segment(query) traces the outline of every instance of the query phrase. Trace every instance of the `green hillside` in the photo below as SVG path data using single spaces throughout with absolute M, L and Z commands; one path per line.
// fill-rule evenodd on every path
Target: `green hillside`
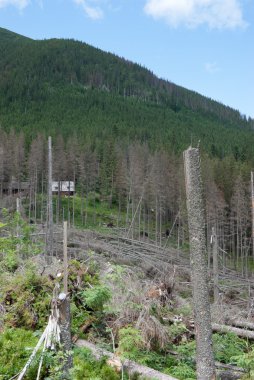
M 96 144 L 98 138 L 132 141 L 136 139 L 142 142 L 147 142 L 152 149 L 164 148 L 179 153 L 191 143 L 195 144 L 201 139 L 202 146 L 210 155 L 220 157 L 231 154 L 238 160 L 252 160 L 252 148 L 254 143 L 253 120 L 248 120 L 237 111 L 172 83 L 159 79 L 150 71 L 138 65 L 80 42 L 72 40 L 56 39 L 37 41 L 17 35 L 4 29 L 0 29 L 0 72 L 0 104 L 1 110 L 0 119 L 1 127 L 7 130 L 13 128 L 24 132 L 28 142 L 40 132 L 50 133 L 54 136 L 60 132 L 67 137 L 75 131 L 78 137 L 84 141 L 88 139 Z

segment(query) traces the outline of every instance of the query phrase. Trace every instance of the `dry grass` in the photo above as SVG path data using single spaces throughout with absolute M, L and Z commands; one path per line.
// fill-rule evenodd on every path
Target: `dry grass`
M 130 325 L 136 328 L 140 331 L 145 348 L 150 349 L 155 346 L 163 348 L 169 340 L 168 329 L 161 317 L 163 310 L 168 309 L 168 312 L 172 307 L 173 280 L 174 274 L 165 282 L 163 278 L 158 278 L 152 281 L 144 278 L 142 272 L 127 267 L 123 270 L 118 267 L 113 268 L 109 263 L 102 275 L 105 281 L 111 290 L 112 297 L 110 301 L 107 305 L 108 315 L 107 323 L 113 330 L 114 336 L 118 336 L 118 332 L 122 328 Z

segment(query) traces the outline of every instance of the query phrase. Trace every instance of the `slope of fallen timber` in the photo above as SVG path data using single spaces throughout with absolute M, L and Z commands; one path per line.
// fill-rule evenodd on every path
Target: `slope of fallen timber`
M 139 268 L 143 271 L 146 277 L 152 279 L 166 279 L 174 273 L 175 281 L 175 293 L 186 299 L 187 303 L 191 304 L 190 270 L 189 267 L 189 254 L 170 247 L 160 247 L 154 244 L 153 240 L 137 240 L 126 238 L 123 230 L 116 229 L 110 230 L 110 234 L 104 234 L 88 230 L 83 230 L 71 228 L 69 232 L 68 248 L 69 257 L 84 260 L 88 262 L 93 259 L 99 264 L 102 269 L 106 267 L 109 262 L 126 266 L 130 266 L 134 269 Z M 231 326 L 235 323 L 231 323 L 232 315 L 243 323 L 247 323 L 252 321 L 251 317 L 253 313 L 251 300 L 254 293 L 254 280 L 253 276 L 247 279 L 239 274 L 239 272 L 222 268 L 219 274 L 219 286 L 220 290 L 218 303 L 212 305 L 212 321 L 219 326 L 216 331 L 224 332 L 222 326 L 227 325 Z M 61 258 L 62 253 L 62 241 L 58 240 L 61 233 L 61 227 L 56 227 L 55 242 L 57 252 Z M 212 273 L 209 273 L 209 280 L 210 294 L 213 295 L 213 282 Z M 246 336 L 249 334 L 244 332 L 244 326 L 238 326 L 243 328 L 238 330 L 240 336 Z M 253 334 L 250 331 L 249 336 Z M 230 331 L 236 333 L 237 331 Z
M 141 267 L 150 277 L 166 276 L 175 266 L 177 272 L 180 276 L 183 288 L 186 287 L 190 291 L 190 280 L 189 253 L 170 247 L 161 247 L 157 245 L 151 239 L 136 240 L 125 237 L 125 232 L 120 229 L 113 229 L 110 234 L 104 234 L 94 231 L 71 228 L 69 231 L 68 244 L 68 253 L 71 258 L 76 258 L 84 260 L 89 259 L 91 251 L 98 262 L 106 262 L 109 260 L 116 263 L 137 266 Z M 238 272 L 232 269 L 222 268 L 219 273 L 220 302 L 221 306 L 225 301 L 228 306 L 235 306 L 247 311 L 249 315 L 252 311 L 251 301 L 254 293 L 254 276 L 252 275 L 247 278 L 243 276 Z M 55 248 L 58 256 L 62 257 L 62 240 L 58 238 L 62 235 L 62 228 L 59 224 L 54 226 Z M 232 314 L 225 315 L 225 319 L 219 321 L 223 324 L 231 324 Z M 41 230 L 38 224 L 38 234 L 34 234 L 33 239 L 36 240 L 44 235 L 45 232 Z M 209 276 L 211 290 L 213 285 L 212 271 Z M 245 319 L 248 315 L 244 315 L 241 323 L 246 323 L 250 322 Z M 241 319 L 241 313 L 234 315 L 234 319 Z
M 168 269 L 175 265 L 180 270 L 189 275 L 189 253 L 170 247 L 161 247 L 157 245 L 151 240 L 138 240 L 126 238 L 124 232 L 116 229 L 110 234 L 103 234 L 93 231 L 94 232 L 83 230 L 71 229 L 69 236 L 68 249 L 71 256 L 75 257 L 84 256 L 90 249 L 98 254 L 101 259 L 108 257 L 120 262 L 140 265 L 148 270 L 153 268 L 156 273 L 167 274 Z M 230 295 L 232 292 L 232 302 L 234 302 L 234 296 L 240 295 L 239 289 L 246 291 L 244 298 L 239 297 L 238 302 L 247 302 L 251 295 L 249 292 L 254 291 L 254 275 L 247 278 L 243 276 L 238 272 L 232 269 L 222 268 L 219 273 L 220 285 L 219 284 L 221 293 L 227 293 L 230 289 Z M 212 285 L 212 273 L 210 273 L 210 280 Z

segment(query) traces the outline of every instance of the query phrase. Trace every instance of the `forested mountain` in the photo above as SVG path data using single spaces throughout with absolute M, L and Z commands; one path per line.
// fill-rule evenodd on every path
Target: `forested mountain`
M 57 39 L 36 41 L 0 28 L 0 103 L 1 109 L 0 122 L 3 129 L 8 130 L 12 127 L 25 133 L 28 142 L 39 132 L 56 136 L 59 132 L 64 136 L 68 136 L 74 132 L 84 141 L 88 139 L 94 142 L 99 138 L 129 140 L 136 139 L 149 145 L 153 150 L 162 148 L 179 153 L 191 143 L 195 144 L 199 141 L 208 154 L 222 158 L 230 153 L 238 160 L 252 159 L 252 150 L 254 139 L 252 131 L 253 120 L 248 120 L 237 111 L 212 100 L 167 81 L 159 79 L 150 71 L 136 64 L 78 41 Z

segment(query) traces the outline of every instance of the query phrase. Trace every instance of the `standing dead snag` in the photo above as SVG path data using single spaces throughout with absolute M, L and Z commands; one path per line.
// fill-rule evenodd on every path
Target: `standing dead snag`
M 212 234 L 211 241 L 212 239 L 213 258 L 213 271 L 214 291 L 214 302 L 215 304 L 218 303 L 219 299 L 219 274 L 218 255 L 218 240 L 215 228 L 214 226 L 212 229 Z
M 189 147 L 184 153 L 184 160 L 187 204 L 189 232 L 190 248 L 191 282 L 192 281 L 194 315 L 196 334 L 196 346 L 197 380 L 215 380 L 215 367 L 212 346 L 212 338 L 211 319 L 208 288 L 207 271 L 206 245 L 205 234 L 205 218 L 201 174 L 199 149 Z
M 51 262 L 53 254 L 53 213 L 52 192 L 52 146 L 51 137 L 49 137 L 48 140 L 48 187 L 47 208 L 47 229 L 46 242 L 46 246 L 47 258 L 48 262 Z
M 67 245 L 67 223 L 65 220 L 64 225 L 63 250 L 64 254 L 64 292 L 59 294 L 58 299 L 59 318 L 60 332 L 60 340 L 65 354 L 65 358 L 63 366 L 63 371 L 66 376 L 62 378 L 68 377 L 68 372 L 72 365 L 72 357 L 70 352 L 72 347 L 71 332 L 71 322 L 70 301 L 68 291 L 68 268 Z
M 251 195 L 252 211 L 252 253 L 254 259 L 254 174 L 252 170 L 251 172 Z

